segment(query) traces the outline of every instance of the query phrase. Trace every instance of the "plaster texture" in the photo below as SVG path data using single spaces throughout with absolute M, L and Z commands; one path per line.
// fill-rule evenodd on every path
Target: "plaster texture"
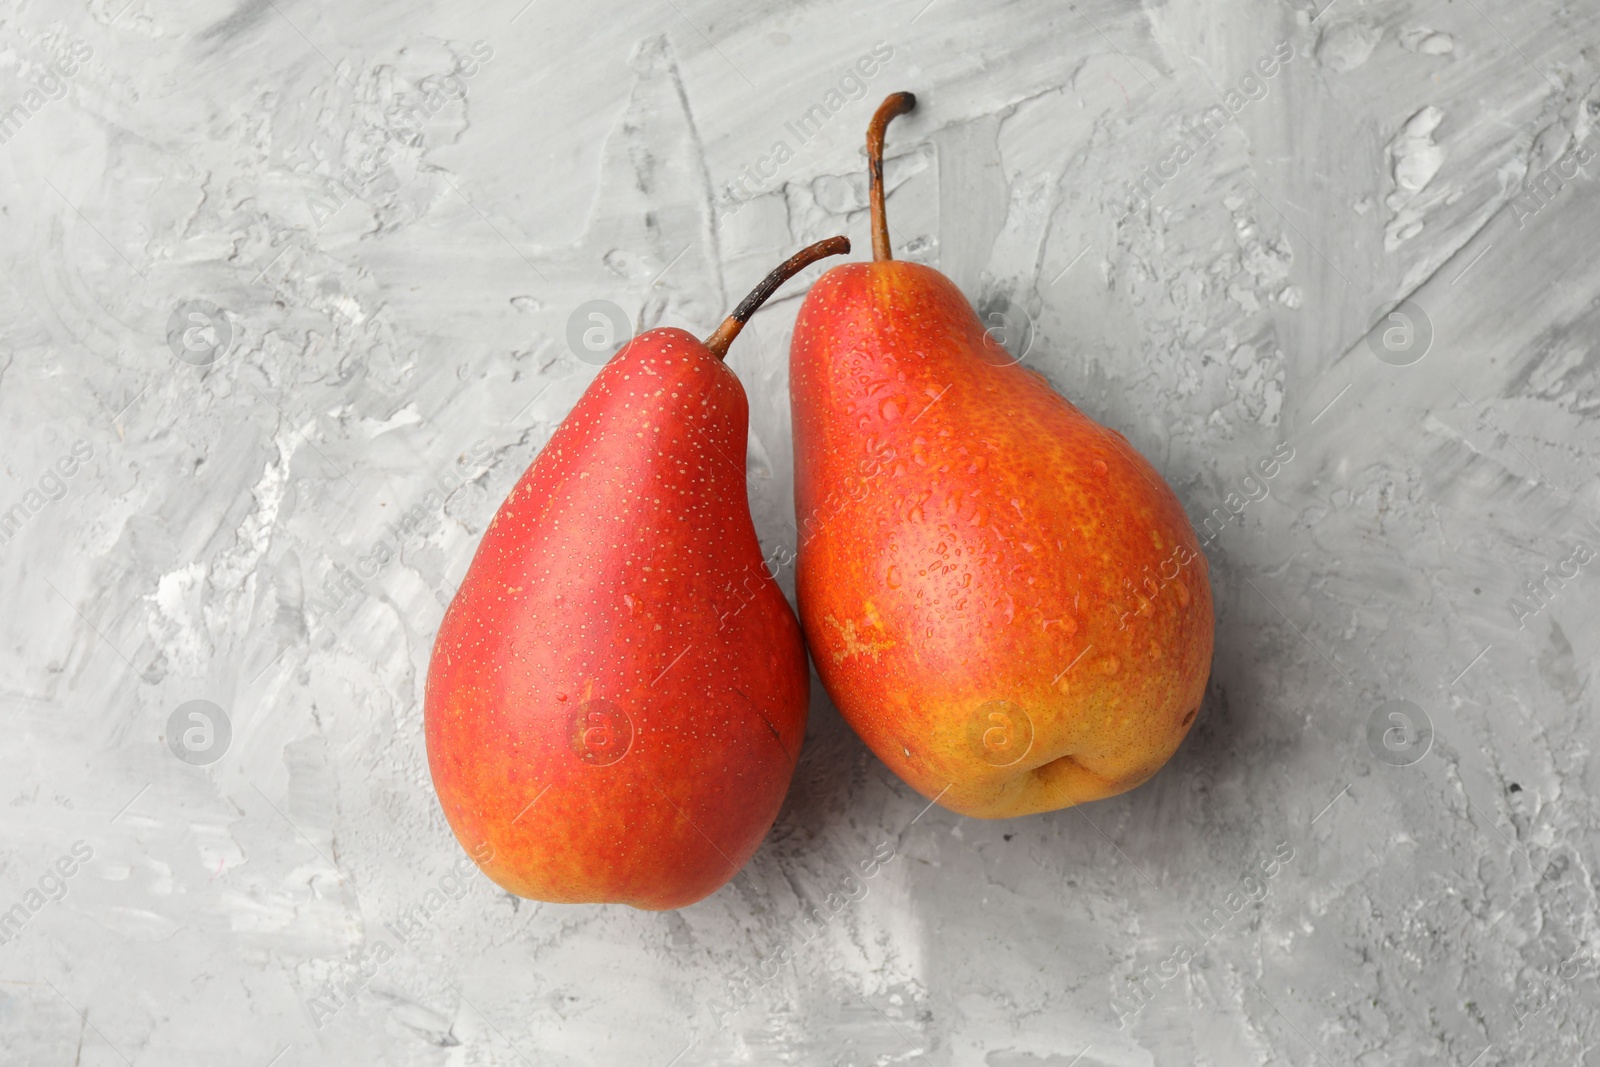
M 6 0 L 0 17 L 0 682 L 0 977 L 0 1061 L 10 1066 L 786 1064 L 1047 1067 L 1600 1064 L 1600 779 L 1594 749 L 1600 534 L 1600 182 L 1599 5 L 1591 0 L 1043 0 L 756 3 L 515 0 Z M 774 262 L 838 231 L 868 248 L 861 134 L 877 100 L 902 88 L 922 105 L 891 128 L 887 174 L 897 253 L 948 272 L 1014 352 L 1093 417 L 1122 431 L 1170 481 L 1206 542 L 1218 618 L 1214 674 L 1196 726 L 1167 768 L 1133 793 L 1075 810 L 992 823 L 931 809 L 868 754 L 818 689 L 796 781 L 772 835 L 737 879 L 706 901 L 671 914 L 523 902 L 464 867 L 428 781 L 420 701 L 432 636 L 491 514 L 623 333 L 663 323 L 705 332 Z M 786 347 L 804 278 L 758 313 L 729 356 L 751 399 L 750 504 L 765 549 L 793 546 Z M 874 856 L 876 872 L 844 901 L 846 874 Z

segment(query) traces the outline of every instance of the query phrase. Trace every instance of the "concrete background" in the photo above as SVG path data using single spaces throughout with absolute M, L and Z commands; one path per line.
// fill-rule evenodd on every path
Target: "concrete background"
M 996 1066 L 1598 1064 L 1600 769 L 1592 768 L 1600 452 L 1600 197 L 1594 179 L 1598 5 L 1590 0 L 1177 0 L 563 3 L 550 0 L 8 0 L 0 12 L 0 507 L 9 517 L 0 549 L 0 909 L 17 916 L 0 947 L 0 1062 L 23 1065 L 927 1064 Z M 1079 810 L 986 824 L 925 806 L 866 752 L 819 691 L 793 792 L 769 840 L 737 880 L 700 905 L 666 914 L 516 901 L 460 863 L 426 774 L 419 702 L 433 631 L 494 508 L 596 371 L 579 306 L 706 331 L 767 268 L 801 244 L 843 231 L 867 247 L 861 133 L 877 99 L 913 89 L 923 106 L 892 129 L 888 171 L 898 251 L 954 276 L 1017 354 L 1157 464 L 1201 527 L 1206 517 L 1219 627 L 1211 689 L 1194 731 L 1162 774 L 1130 794 Z M 793 536 L 785 354 L 801 283 L 756 316 L 729 358 L 751 396 L 750 502 L 766 548 Z M 895 856 L 818 936 L 800 944 L 790 923 L 884 845 Z M 1276 450 L 1293 453 L 1270 480 L 1246 476 Z M 826 115 L 802 138 L 790 124 L 819 104 Z

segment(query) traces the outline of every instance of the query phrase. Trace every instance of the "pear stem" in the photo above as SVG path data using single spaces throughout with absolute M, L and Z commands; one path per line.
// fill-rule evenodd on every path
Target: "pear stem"
M 866 143 L 869 179 L 869 195 L 873 257 L 875 261 L 887 261 L 892 259 L 885 208 L 885 194 L 883 184 L 883 144 L 887 126 L 892 119 L 914 109 L 917 101 L 913 93 L 897 92 L 887 97 L 876 111 L 868 127 Z
M 720 360 L 725 358 L 730 345 L 754 313 L 785 282 L 813 263 L 823 258 L 848 253 L 851 248 L 850 241 L 845 236 L 835 236 L 808 246 L 785 261 L 766 276 L 704 342 L 706 348 Z

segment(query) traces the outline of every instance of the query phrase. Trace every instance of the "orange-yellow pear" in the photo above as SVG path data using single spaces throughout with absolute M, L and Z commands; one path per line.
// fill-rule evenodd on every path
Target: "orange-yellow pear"
M 844 716 L 878 757 L 921 794 L 958 813 L 995 819 L 1055 809 L 1124 792 L 1151 777 L 1172 755 L 1196 717 L 1206 687 L 1213 647 L 1213 617 L 1207 565 L 1182 507 L 1156 470 L 1118 433 L 1095 423 L 993 341 L 956 285 L 931 267 L 892 260 L 883 210 L 882 139 L 887 122 L 915 104 L 904 92 L 885 100 L 868 133 L 874 261 L 832 268 L 811 288 L 798 315 L 791 351 L 800 618 L 820 679 Z

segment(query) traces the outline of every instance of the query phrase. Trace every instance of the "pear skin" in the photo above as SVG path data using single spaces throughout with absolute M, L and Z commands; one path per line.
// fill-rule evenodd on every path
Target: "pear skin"
M 918 792 L 961 814 L 994 819 L 1056 809 L 1121 793 L 1150 778 L 1171 757 L 1193 722 L 1205 692 L 1214 644 L 1208 567 L 1184 510 L 1156 470 L 1119 434 L 1095 423 L 994 342 L 954 283 L 930 267 L 882 258 L 835 267 L 811 288 L 798 315 L 791 350 L 800 617 L 820 679 L 846 719 L 878 757 Z
M 430 770 L 444 814 L 459 841 L 489 877 L 514 894 L 555 903 L 615 902 L 652 910 L 683 907 L 716 891 L 750 859 L 776 818 L 793 774 L 807 720 L 809 676 L 799 624 L 764 562 L 750 514 L 745 480 L 748 410 L 744 390 L 721 358 L 738 327 L 807 253 L 847 251 L 849 243 L 835 238 L 781 266 L 705 344 L 680 329 L 656 328 L 635 338 L 602 369 L 496 513 L 441 624 L 427 675 L 425 725 Z

